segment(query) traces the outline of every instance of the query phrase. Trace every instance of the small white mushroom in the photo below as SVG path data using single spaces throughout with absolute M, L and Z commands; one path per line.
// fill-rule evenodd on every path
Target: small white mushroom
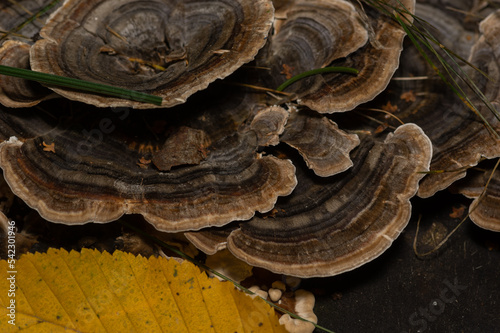
M 295 293 L 296 302 L 295 309 L 295 313 L 299 316 L 309 321 L 309 322 L 298 319 L 293 319 L 287 314 L 282 316 L 279 321 L 281 325 L 284 325 L 287 331 L 293 333 L 312 333 L 315 327 L 314 327 L 313 323 L 317 324 L 317 317 L 313 311 L 315 300 L 314 295 L 310 292 L 303 290 L 297 290 Z
M 259 286 L 254 285 L 247 289 L 250 291 L 254 293 L 254 295 L 251 295 L 249 296 L 253 298 L 257 296 L 264 298 L 262 299 L 267 299 L 268 293 L 260 288 Z
M 283 293 L 282 290 L 274 288 L 270 288 L 268 292 L 269 296 L 271 300 L 271 301 L 276 302 L 280 299 Z

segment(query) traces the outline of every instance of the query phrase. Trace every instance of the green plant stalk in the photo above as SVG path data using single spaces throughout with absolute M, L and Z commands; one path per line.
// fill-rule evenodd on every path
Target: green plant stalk
M 63 87 L 98 94 L 121 98 L 140 102 L 149 103 L 160 106 L 162 105 L 162 98 L 160 97 L 140 92 L 87 81 L 50 74 L 43 73 L 29 70 L 0 65 L 0 74 L 36 81 L 46 85 Z
M 304 72 L 292 77 L 280 85 L 276 90 L 278 91 L 282 91 L 295 82 L 309 76 L 326 73 L 345 73 L 357 75 L 360 72 L 356 69 L 348 67 L 323 67 L 325 68 L 320 68 Z
M 154 242 L 161 246 L 166 248 L 180 256 L 180 257 L 209 272 L 221 278 L 234 284 L 238 288 L 248 294 L 252 295 L 256 295 L 255 293 L 247 289 L 237 282 L 227 277 L 213 269 L 191 257 L 174 247 L 173 247 L 157 238 L 130 224 L 122 220 L 118 221 L 128 228 L 129 228 L 150 239 Z M 282 308 L 270 301 L 261 297 L 264 301 L 274 308 L 281 312 L 285 313 L 289 315 L 293 318 L 308 322 L 314 325 L 314 327 L 329 333 L 335 333 L 328 329 L 316 324 L 313 322 L 303 318 L 287 310 Z

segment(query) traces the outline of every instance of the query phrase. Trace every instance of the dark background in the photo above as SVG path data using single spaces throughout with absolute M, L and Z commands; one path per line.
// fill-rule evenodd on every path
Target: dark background
M 408 226 L 388 250 L 375 260 L 355 270 L 332 278 L 312 279 L 305 280 L 301 286 L 316 293 L 315 312 L 319 319 L 318 324 L 335 332 L 500 332 L 500 234 L 479 228 L 468 219 L 438 251 L 421 259 L 414 254 L 413 245 L 418 220 L 421 215 L 420 229 L 418 239 L 419 253 L 430 249 L 444 237 L 466 216 L 470 200 L 444 191 L 429 199 L 413 198 L 413 214 Z M 462 218 L 452 218 L 454 209 L 467 206 Z

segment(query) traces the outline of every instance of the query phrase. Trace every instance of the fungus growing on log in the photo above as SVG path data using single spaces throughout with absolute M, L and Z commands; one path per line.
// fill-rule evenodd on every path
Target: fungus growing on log
M 305 277 L 334 275 L 353 269 L 381 255 L 410 220 L 410 198 L 419 190 L 424 198 L 450 185 L 483 157 L 492 158 L 500 154 L 499 144 L 480 119 L 433 78 L 423 81 L 396 81 L 381 95 L 399 65 L 404 31 L 394 20 L 365 4 L 340 0 L 279 1 L 278 17 L 273 15 L 272 1 L 128 0 L 83 1 L 67 0 L 42 30 L 29 58 L 35 70 L 128 88 L 163 97 L 162 109 L 135 110 L 113 106 L 147 109 L 150 105 L 52 87 L 70 100 L 45 101 L 36 109 L 15 110 L 3 107 L 0 116 L 0 165 L 13 192 L 50 221 L 71 224 L 114 221 L 124 214 L 142 214 L 156 229 L 169 232 L 182 231 L 201 250 L 211 254 L 226 247 L 241 259 L 276 272 Z M 491 83 L 472 71 L 468 73 L 496 108 L 498 104 L 498 18 L 489 18 L 481 24 L 482 38 L 469 41 L 461 30 L 446 35 L 453 41 L 468 40 L 458 52 L 494 79 Z M 283 96 L 271 91 L 291 76 L 327 66 L 348 66 L 360 71 L 357 75 L 326 73 L 306 77 L 287 87 Z M 358 106 L 380 95 L 373 105 L 398 99 L 402 103 L 387 104 L 380 131 L 357 121 L 369 105 Z M 429 76 L 428 70 L 408 47 L 401 61 L 398 76 Z M 496 131 L 500 126 L 485 107 L 478 108 Z M 388 6 L 404 6 L 412 14 L 415 2 L 393 0 Z M 396 116 L 406 124 L 386 136 L 384 130 L 394 128 Z M 440 11 L 435 17 L 443 21 L 449 17 Z M 433 10 L 424 6 L 423 15 L 433 15 Z M 211 82 L 233 75 L 219 85 Z M 485 201 L 488 211 L 496 201 Z M 436 173 L 425 175 L 430 166 Z
M 500 156 L 500 122 L 495 116 L 494 112 L 498 112 L 498 102 L 500 98 L 500 54 L 496 45 L 500 37 L 500 21 L 499 12 L 496 12 L 480 23 L 480 28 L 482 35 L 470 50 L 469 62 L 477 68 L 465 68 L 466 72 L 495 110 L 490 110 L 476 94 L 469 90 L 465 90 L 470 97 L 483 119 L 459 102 L 452 108 L 453 114 L 446 118 L 441 127 L 432 131 L 422 126 L 431 139 L 435 143 L 435 156 L 431 165 L 431 170 L 445 170 L 437 174 L 432 174 L 423 179 L 419 193 L 420 197 L 429 197 L 437 191 L 447 187 L 456 180 L 465 177 L 466 169 L 476 165 L 482 157 L 490 159 Z M 477 69 L 487 74 L 487 78 Z M 487 121 L 490 127 L 484 126 Z M 425 121 L 429 124 L 429 120 Z

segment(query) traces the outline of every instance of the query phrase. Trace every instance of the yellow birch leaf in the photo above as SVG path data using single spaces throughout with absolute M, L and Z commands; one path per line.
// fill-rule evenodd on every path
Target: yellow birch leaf
M 112 254 L 85 249 L 80 252 L 51 249 L 45 254 L 24 254 L 15 264 L 15 296 L 12 295 L 9 270 L 7 260 L 0 261 L 0 271 L 4 272 L 0 279 L 0 332 L 17 332 L 21 330 L 28 332 L 201 332 L 285 332 L 272 308 L 259 298 L 253 299 L 238 290 L 230 282 L 222 282 L 208 277 L 195 266 L 187 261 L 180 263 L 172 259 L 135 257 L 134 255 L 118 251 Z M 8 309 L 13 299 L 15 303 L 15 311 Z M 15 313 L 15 320 L 8 316 Z

